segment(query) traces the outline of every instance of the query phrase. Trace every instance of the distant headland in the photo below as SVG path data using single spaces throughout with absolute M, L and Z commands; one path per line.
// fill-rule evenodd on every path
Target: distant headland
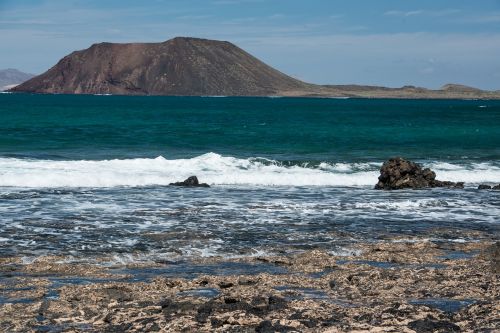
M 178 37 L 161 43 L 129 43 L 125 44 L 109 43 L 94 44 L 88 49 L 73 52 L 62 59 L 53 67 L 46 72 L 27 81 L 11 89 L 12 92 L 68 94 L 162 95 L 181 96 L 279 96 L 302 97 L 351 97 L 374 98 L 421 98 L 500 99 L 500 91 L 486 91 L 461 85 L 447 84 L 437 91 L 408 85 L 401 88 L 390 88 L 374 86 L 348 85 L 318 85 L 304 82 L 291 77 L 269 66 L 230 42 L 182 37 Z
M 22 72 L 16 69 L 8 68 L 10 69 L 0 69 L 0 91 L 8 90 L 34 77 L 34 75 L 32 74 Z

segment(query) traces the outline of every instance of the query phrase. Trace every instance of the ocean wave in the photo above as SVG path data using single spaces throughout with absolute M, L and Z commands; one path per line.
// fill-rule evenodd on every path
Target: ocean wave
M 153 159 L 148 158 L 104 160 L 95 161 L 87 160 L 61 161 L 8 158 L 0 158 L 0 187 L 101 187 L 167 185 L 172 182 L 182 180 L 192 175 L 197 175 L 200 181 L 215 185 L 295 186 L 372 186 L 376 183 L 381 163 L 329 163 L 325 162 L 317 164 L 288 165 L 276 161 L 260 158 L 243 159 L 224 156 L 214 153 L 209 153 L 189 159 L 167 159 L 161 156 Z M 439 180 L 464 181 L 468 183 L 500 183 L 500 165 L 492 163 L 470 163 L 465 165 L 439 162 L 434 162 L 426 165 L 436 171 Z

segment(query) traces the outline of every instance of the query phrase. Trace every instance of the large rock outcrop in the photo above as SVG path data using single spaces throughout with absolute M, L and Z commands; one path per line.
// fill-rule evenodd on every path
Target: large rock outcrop
M 375 189 L 395 190 L 400 189 L 414 189 L 440 187 L 446 187 L 463 188 L 463 183 L 457 183 L 446 181 L 442 181 L 436 180 L 436 174 L 428 168 L 423 168 L 418 164 L 399 157 L 389 159 L 383 164 L 380 171 L 379 182 L 375 185 Z

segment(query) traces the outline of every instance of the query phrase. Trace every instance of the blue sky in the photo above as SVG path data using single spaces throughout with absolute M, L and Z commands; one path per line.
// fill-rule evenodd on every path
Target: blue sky
M 164 41 L 176 36 L 190 36 L 231 41 L 269 64 L 290 75 L 310 82 L 328 84 L 366 84 L 396 87 L 410 84 L 432 88 L 437 88 L 446 83 L 460 83 L 493 90 L 500 90 L 500 0 L 418 0 L 352 0 L 348 1 L 326 0 L 153 0 L 149 1 L 113 0 L 0 0 L 0 68 L 14 68 L 33 73 L 40 73 L 48 69 L 66 54 L 102 41 L 119 42 L 147 42 Z

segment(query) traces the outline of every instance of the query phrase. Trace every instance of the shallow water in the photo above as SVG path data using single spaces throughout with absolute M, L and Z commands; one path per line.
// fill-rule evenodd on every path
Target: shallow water
M 220 255 L 228 257 L 255 255 L 320 248 L 335 254 L 351 254 L 349 250 L 355 242 L 380 240 L 399 236 L 402 240 L 424 235 L 435 241 L 471 241 L 464 232 L 479 231 L 495 236 L 499 233 L 500 192 L 438 189 L 434 190 L 386 192 L 363 187 L 238 187 L 218 186 L 206 189 L 190 189 L 170 187 L 141 187 L 66 189 L 36 189 L 2 188 L 0 192 L 10 192 L 0 202 L 0 212 L 2 216 L 0 250 L 3 255 L 12 256 L 20 255 L 28 257 L 46 254 L 62 254 L 88 260 L 94 257 L 108 256 L 110 261 L 121 263 L 145 260 L 173 260 Z
M 457 312 L 477 302 L 476 300 L 468 299 L 459 299 L 437 298 L 430 298 L 426 299 L 419 299 L 409 300 L 409 303 L 413 305 L 421 305 L 430 307 L 438 309 L 444 312 L 451 313 Z

